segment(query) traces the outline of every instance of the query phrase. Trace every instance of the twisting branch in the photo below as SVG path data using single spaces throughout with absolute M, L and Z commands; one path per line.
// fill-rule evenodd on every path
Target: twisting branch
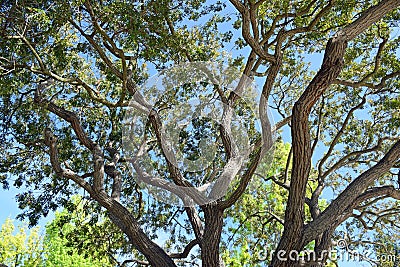
M 219 204 L 219 208 L 225 209 L 233 205 L 240 197 L 245 191 L 250 180 L 258 166 L 260 162 L 263 157 L 271 148 L 273 144 L 272 131 L 272 127 L 268 118 L 267 112 L 268 100 L 269 95 L 272 89 L 273 85 L 282 63 L 281 54 L 276 56 L 277 61 L 270 67 L 267 78 L 264 84 L 259 106 L 259 113 L 262 129 L 262 138 L 256 142 L 254 149 L 256 151 L 247 169 L 240 179 L 239 185 L 235 190 L 229 197 L 229 198 Z M 287 120 L 283 120 L 281 124 L 276 126 L 274 130 L 275 131 L 287 123 Z
M 370 94 L 374 94 L 382 92 L 382 90 L 385 86 L 388 80 L 395 78 L 399 76 L 400 76 L 400 71 L 398 71 L 385 75 L 387 76 L 382 77 L 380 82 L 377 84 L 369 83 L 364 81 L 364 82 L 359 81 L 359 82 L 348 81 L 344 80 L 336 79 L 333 84 L 337 84 L 352 87 L 354 88 L 365 87 L 375 90 Z
M 94 170 L 94 180 L 93 185 L 95 191 L 100 191 L 104 190 L 103 186 L 104 182 L 104 158 L 103 153 L 99 145 L 92 141 L 85 132 L 76 114 L 63 108 L 56 105 L 52 102 L 42 98 L 41 85 L 36 92 L 34 99 L 35 103 L 53 113 L 59 117 L 63 119 L 70 124 L 81 143 L 91 151 L 93 156 Z
M 145 149 L 146 137 L 143 141 L 136 157 L 130 161 L 141 179 L 143 179 L 148 183 L 167 190 L 178 195 L 184 201 L 188 197 L 187 192 L 191 198 L 189 201 L 193 201 L 201 203 L 205 201 L 204 196 L 192 185 L 183 177 L 180 171 L 177 167 L 176 161 L 176 156 L 172 153 L 172 149 L 169 144 L 169 141 L 162 131 L 162 126 L 160 118 L 157 112 L 153 110 L 149 116 L 150 122 L 153 126 L 159 147 L 160 147 L 172 178 L 176 186 L 173 186 L 164 180 L 155 178 L 145 172 L 136 162 L 136 158 L 141 156 L 141 153 L 145 153 Z M 193 229 L 196 239 L 201 241 L 204 232 L 202 223 L 197 211 L 194 207 L 188 205 L 185 210 Z M 137 91 L 134 96 L 137 108 L 149 112 L 149 105 L 142 95 Z M 182 190 L 181 186 L 186 187 L 185 193 L 181 192 Z
M 352 23 L 345 27 L 337 33 L 337 37 L 341 40 L 346 41 L 350 41 L 363 32 L 373 24 L 381 19 L 385 15 L 389 12 L 399 7 L 400 3 L 400 0 L 384 0 L 386 1 L 381 1 L 376 5 L 363 12 L 359 18 L 358 18 Z
M 292 29 L 287 31 L 283 30 L 279 31 L 278 35 L 277 35 L 276 39 L 271 42 L 270 45 L 276 43 L 278 48 L 282 46 L 282 44 L 287 38 L 295 35 L 296 34 L 303 33 L 312 30 L 315 26 L 322 18 L 325 14 L 329 12 L 329 10 L 333 7 L 335 0 L 331 0 L 326 6 L 322 8 L 319 12 L 313 19 L 310 23 L 310 24 L 305 27 L 303 27 Z
M 54 135 L 49 128 L 46 128 L 44 132 L 44 142 L 49 149 L 50 161 L 53 169 L 58 176 L 63 177 L 69 179 L 73 181 L 85 190 L 90 194 L 94 194 L 94 190 L 90 184 L 84 180 L 85 175 L 81 176 L 77 175 L 74 171 L 68 168 L 66 169 L 62 168 L 59 159 L 58 154 L 57 143 L 57 139 Z
M 241 13 L 243 22 L 242 23 L 242 36 L 251 47 L 258 56 L 263 59 L 268 61 L 269 62 L 274 62 L 276 61 L 274 56 L 269 54 L 265 52 L 261 45 L 260 46 L 259 40 L 252 36 L 250 32 L 251 22 L 251 17 L 250 10 L 245 7 L 239 0 L 230 0 L 230 1 L 240 13 Z
M 81 142 L 87 145 L 92 152 L 93 156 L 94 175 L 94 184 L 92 188 L 82 177 L 78 176 L 68 169 L 61 168 L 58 160 L 58 156 L 56 148 L 56 139 L 49 129 L 45 129 L 45 144 L 49 146 L 52 166 L 56 173 L 72 180 L 83 188 L 97 201 L 110 212 L 110 218 L 129 238 L 138 250 L 143 253 L 152 265 L 157 266 L 161 266 L 176 267 L 171 258 L 156 244 L 150 240 L 144 232 L 140 228 L 138 223 L 131 213 L 117 201 L 107 195 L 104 190 L 102 185 L 104 176 L 104 165 L 102 153 L 99 146 L 89 139 L 84 132 L 77 118 L 74 113 L 65 110 L 57 106 L 53 103 L 43 100 L 37 91 L 35 98 L 36 103 L 54 113 L 69 122 L 70 122 Z

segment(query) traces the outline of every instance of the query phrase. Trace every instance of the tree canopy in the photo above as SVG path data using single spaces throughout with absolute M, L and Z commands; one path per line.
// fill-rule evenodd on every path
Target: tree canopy
M 32 225 L 56 208 L 81 209 L 73 203 L 76 193 L 86 200 L 85 209 L 91 211 L 91 225 L 105 216 L 113 223 L 92 229 L 99 238 L 86 240 L 84 224 L 71 235 L 80 240 L 87 252 L 109 232 L 118 247 L 108 247 L 129 259 L 124 264 L 157 266 L 219 266 L 239 264 L 253 266 L 320 266 L 331 261 L 327 252 L 344 240 L 348 249 L 371 249 L 376 257 L 387 248 L 398 248 L 392 238 L 399 235 L 400 163 L 400 83 L 399 36 L 400 0 L 305 0 L 232 0 L 228 2 L 196 0 L 90 1 L 2 1 L 0 9 L 0 132 L 2 156 L 0 160 L 0 181 L 5 189 L 14 186 L 20 189 L 17 200 L 22 211 L 20 218 L 27 218 Z M 311 249 L 317 257 L 293 257 Z M 259 257 L 259 252 L 272 251 L 271 257 Z M 256 85 L 260 87 L 259 95 L 250 89 Z M 158 72 L 158 79 L 148 79 Z
M 122 239 L 122 233 L 111 230 L 109 222 L 103 218 L 97 222 L 93 222 L 92 217 L 87 214 L 91 209 L 83 211 L 85 205 L 85 201 L 78 197 L 72 197 L 72 203 L 77 208 L 71 211 L 66 208 L 60 212 L 56 212 L 55 218 L 42 229 L 39 226 L 29 229 L 26 224 L 19 225 L 17 232 L 13 221 L 8 218 L 1 227 L 0 236 L 0 262 L 8 267 L 32 267 L 73 266 L 78 267 L 85 266 L 89 267 L 96 266 L 110 267 L 120 263 L 114 258 L 119 256 L 116 250 L 121 251 L 122 247 L 117 240 Z M 99 229 L 101 229 L 101 235 L 99 235 Z
M 38 227 L 31 229 L 29 235 L 27 232 L 29 231 L 24 227 L 20 226 L 15 234 L 15 227 L 12 220 L 8 218 L 1 227 L 0 232 L 0 262 L 9 266 L 33 266 L 31 267 L 41 266 L 42 262 L 43 245 L 41 237 L 39 235 L 39 229 Z

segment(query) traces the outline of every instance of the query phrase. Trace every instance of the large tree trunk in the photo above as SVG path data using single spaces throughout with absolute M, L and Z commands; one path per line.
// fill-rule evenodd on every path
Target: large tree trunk
M 202 267 L 223 267 L 224 265 L 220 258 L 219 247 L 221 236 L 223 224 L 223 210 L 219 209 L 216 204 L 209 204 L 203 208 L 205 220 L 205 229 L 202 241 L 201 251 Z
M 308 243 L 311 235 L 315 236 L 313 239 L 326 231 L 332 226 L 327 218 L 324 223 L 319 224 L 319 231 L 315 231 L 311 234 L 305 234 L 307 232 L 304 226 L 304 211 L 306 188 L 311 167 L 311 148 L 309 122 L 309 115 L 314 105 L 328 87 L 333 83 L 340 73 L 344 65 L 344 55 L 347 47 L 347 43 L 363 32 L 374 23 L 379 20 L 386 14 L 400 5 L 400 0 L 385 0 L 367 10 L 358 18 L 352 23 L 341 30 L 332 38 L 328 42 L 326 46 L 323 62 L 320 69 L 296 103 L 293 108 L 292 115 L 292 126 L 291 131 L 293 151 L 293 163 L 288 202 L 286 208 L 284 230 L 280 242 L 272 260 L 271 266 L 276 267 L 300 266 L 299 261 L 294 261 L 289 259 L 290 253 L 296 254 L 303 250 L 304 246 Z M 358 187 L 359 191 L 351 195 L 355 198 L 365 190 L 370 183 L 367 179 L 363 179 Z M 328 216 L 326 211 L 314 221 Z M 347 204 L 342 202 L 339 206 L 346 210 Z M 279 259 L 279 255 L 286 260 Z M 332 203 L 329 208 L 333 209 Z M 330 236 L 325 236 L 325 238 L 330 238 Z

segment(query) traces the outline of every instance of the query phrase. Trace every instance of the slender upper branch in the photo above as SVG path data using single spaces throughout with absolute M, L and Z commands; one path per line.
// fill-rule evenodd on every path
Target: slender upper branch
M 345 129 L 347 126 L 350 119 L 354 112 L 362 107 L 366 102 L 366 98 L 364 97 L 363 97 L 361 102 L 357 105 L 355 107 L 351 108 L 347 115 L 342 124 L 342 126 L 332 141 L 327 152 L 321 160 L 318 165 L 318 169 L 320 177 L 322 174 L 322 168 L 324 164 L 331 154 L 334 148 L 338 142 L 340 138 L 344 133 Z
M 200 243 L 197 241 L 199 240 L 195 239 L 191 241 L 190 241 L 184 249 L 183 252 L 179 253 L 173 253 L 169 255 L 172 258 L 179 259 L 183 258 L 187 258 L 189 254 L 193 247 Z

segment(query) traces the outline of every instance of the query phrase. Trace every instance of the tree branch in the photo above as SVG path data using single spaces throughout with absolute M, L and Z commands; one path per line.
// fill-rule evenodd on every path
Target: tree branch
M 271 55 L 264 51 L 264 50 L 261 46 L 258 39 L 256 39 L 251 35 L 250 31 L 251 23 L 251 19 L 250 10 L 245 7 L 239 0 L 230 0 L 230 1 L 241 14 L 242 16 L 242 35 L 243 37 L 250 46 L 259 57 L 270 62 L 275 62 L 275 56 Z
M 189 254 L 193 247 L 199 244 L 198 240 L 197 239 L 193 239 L 195 240 L 190 241 L 184 249 L 183 252 L 179 253 L 175 253 L 169 254 L 170 257 L 176 259 L 178 259 L 187 258 Z
M 331 154 L 335 146 L 338 142 L 340 138 L 343 134 L 345 129 L 347 126 L 350 119 L 354 112 L 362 107 L 366 102 L 366 97 L 364 96 L 359 104 L 352 108 L 350 110 L 347 115 L 342 124 L 342 126 L 332 141 L 330 145 L 328 150 L 324 156 L 320 161 L 318 164 L 318 168 L 319 176 L 320 178 L 322 175 L 322 168 L 324 164 Z
M 377 164 L 366 171 L 359 176 L 352 182 L 346 188 L 321 214 L 317 219 L 305 226 L 304 231 L 304 243 L 307 243 L 312 240 L 328 226 L 334 224 L 336 220 L 338 220 L 349 206 L 354 206 L 355 201 L 364 199 L 367 196 L 372 196 L 377 193 L 375 191 L 367 192 L 365 196 L 363 193 L 373 181 L 389 171 L 392 166 L 397 162 L 400 157 L 400 141 L 397 141 L 381 160 Z M 391 192 L 392 195 L 397 197 L 398 195 Z M 382 192 L 383 188 L 377 191 Z
M 66 169 L 62 168 L 59 159 L 58 154 L 57 143 L 57 139 L 54 135 L 49 128 L 46 128 L 44 132 L 44 141 L 46 145 L 49 149 L 50 161 L 53 169 L 58 176 L 66 178 L 72 180 L 90 194 L 94 194 L 94 190 L 90 184 L 84 180 L 84 176 L 80 176 L 70 169 Z
M 70 124 L 81 143 L 91 151 L 93 156 L 94 172 L 93 176 L 94 178 L 93 186 L 95 191 L 100 191 L 104 190 L 103 186 L 104 182 L 104 158 L 103 153 L 99 145 L 92 141 L 85 132 L 81 125 L 79 120 L 75 113 L 68 111 L 63 108 L 56 105 L 53 102 L 43 99 L 41 89 L 42 85 L 41 84 L 35 94 L 35 98 L 34 99 L 35 103 L 53 113 L 59 117 L 70 123 Z
M 372 24 L 380 19 L 388 12 L 400 5 L 400 0 L 385 0 L 365 11 L 358 19 L 338 32 L 333 38 L 329 40 L 326 46 L 323 62 L 320 69 L 293 107 L 292 118 L 292 127 L 291 131 L 293 147 L 293 165 L 290 189 L 285 216 L 285 225 L 283 234 L 277 249 L 287 251 L 296 250 L 300 250 L 304 244 L 314 239 L 332 224 L 331 217 L 326 215 L 329 208 L 322 213 L 317 219 L 311 223 L 312 227 L 306 228 L 305 240 L 295 244 L 292 240 L 297 240 L 299 233 L 303 232 L 305 195 L 307 183 L 311 167 L 311 158 L 310 135 L 308 122 L 308 118 L 312 108 L 323 93 L 336 79 L 340 73 L 344 65 L 344 56 L 347 46 L 347 42 L 351 40 L 364 31 Z M 342 193 L 347 197 L 342 197 L 335 200 L 330 206 L 342 210 L 337 203 L 345 204 L 340 199 L 352 199 L 347 192 L 356 190 L 351 185 Z M 396 145 L 387 155 L 384 159 L 391 158 L 392 153 L 396 155 L 397 149 Z M 276 264 L 280 261 L 275 256 L 272 261 L 272 265 Z M 387 171 L 390 167 L 383 163 L 377 166 L 386 166 L 382 169 Z M 360 184 L 361 189 L 364 189 L 363 183 Z M 368 185 L 369 179 L 363 182 Z M 375 177 L 372 174 L 367 177 Z M 334 214 L 338 215 L 336 211 Z

